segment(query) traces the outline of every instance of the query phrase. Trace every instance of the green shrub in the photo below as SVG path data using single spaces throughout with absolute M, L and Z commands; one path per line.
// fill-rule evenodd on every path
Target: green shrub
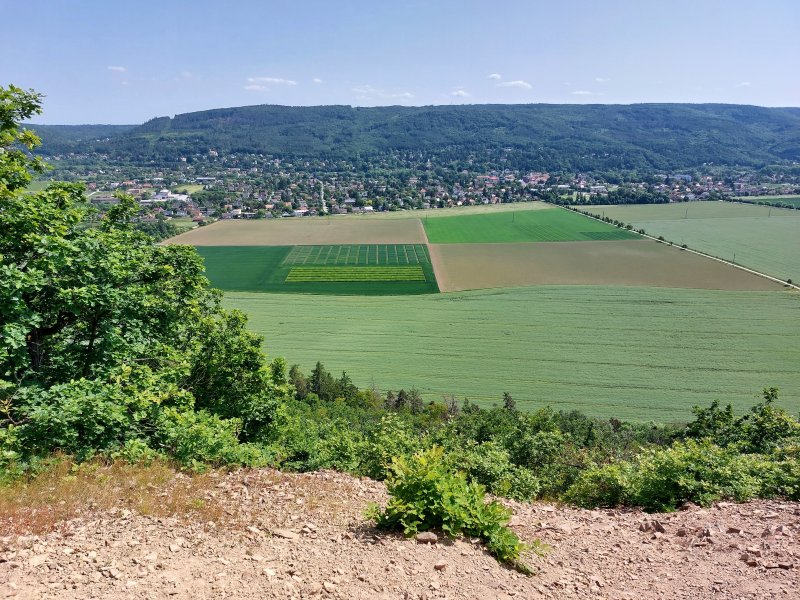
M 491 441 L 480 444 L 470 443 L 464 447 L 449 450 L 445 459 L 447 464 L 453 471 L 460 470 L 464 472 L 469 481 L 473 481 L 482 485 L 492 494 L 522 501 L 529 501 L 538 494 L 540 487 L 539 480 L 526 468 L 518 467 L 511 463 L 509 453 L 497 442 Z
M 174 409 L 167 409 L 162 413 L 158 422 L 157 440 L 161 448 L 183 465 L 201 472 L 208 465 L 241 464 L 251 466 L 262 466 L 268 463 L 262 450 L 252 444 L 241 444 L 237 437 L 242 423 L 237 419 L 224 419 L 204 411 L 181 411 Z
M 512 512 L 496 501 L 486 502 L 484 487 L 477 483 L 468 483 L 465 475 L 461 472 L 455 473 L 448 468 L 441 448 L 434 447 L 426 451 L 415 454 L 408 459 L 401 457 L 393 460 L 387 483 L 390 499 L 386 508 L 382 511 L 376 504 L 370 507 L 368 514 L 380 528 L 398 530 L 409 536 L 418 532 L 438 528 L 449 536 L 465 535 L 482 539 L 490 552 L 501 562 L 511 565 L 524 572 L 530 572 L 528 567 L 521 561 L 522 554 L 533 547 L 521 542 L 515 533 L 507 527 Z
M 612 507 L 628 503 L 631 493 L 631 465 L 627 463 L 617 463 L 607 465 L 590 467 L 581 473 L 578 478 L 567 491 L 563 497 L 566 501 L 585 508 L 604 507 Z

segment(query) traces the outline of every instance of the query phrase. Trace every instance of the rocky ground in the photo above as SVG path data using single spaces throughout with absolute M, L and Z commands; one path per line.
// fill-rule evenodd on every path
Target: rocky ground
M 88 510 L 76 518 L 59 524 L 55 531 L 36 536 L 15 534 L 0 538 L 0 597 L 24 599 L 119 598 L 153 599 L 268 598 L 428 599 L 593 598 L 633 599 L 666 598 L 800 598 L 800 503 L 763 501 L 740 504 L 721 503 L 709 509 L 693 507 L 671 514 L 650 515 L 634 510 L 581 510 L 545 504 L 509 504 L 514 512 L 512 526 L 524 540 L 540 539 L 550 547 L 544 555 L 528 558 L 537 573 L 529 577 L 499 565 L 477 542 L 441 539 L 432 544 L 375 531 L 361 515 L 368 501 L 386 502 L 384 485 L 331 472 L 291 475 L 264 470 L 217 475 L 204 492 L 205 500 L 222 508 L 216 519 L 144 516 L 123 508 Z

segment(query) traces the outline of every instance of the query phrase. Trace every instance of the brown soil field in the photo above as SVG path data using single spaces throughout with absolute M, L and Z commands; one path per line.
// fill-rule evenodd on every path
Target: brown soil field
M 281 246 L 300 245 L 425 243 L 423 228 L 418 219 L 393 219 L 351 218 L 347 216 L 335 216 L 328 218 L 293 218 L 266 220 L 221 221 L 205 227 L 201 227 L 169 239 L 164 243 L 200 246 Z
M 648 240 L 622 241 L 495 244 L 446 244 L 429 246 L 432 262 L 441 291 L 461 291 L 474 289 L 539 285 L 621 285 L 747 291 L 783 289 L 780 284 L 722 263 L 667 245 Z

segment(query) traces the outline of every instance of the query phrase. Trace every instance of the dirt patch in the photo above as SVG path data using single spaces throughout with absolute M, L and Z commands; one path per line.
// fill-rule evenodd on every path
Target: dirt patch
M 368 502 L 386 503 L 384 485 L 331 472 L 290 475 L 264 470 L 212 475 L 203 495 L 223 506 L 228 521 L 181 515 L 156 518 L 123 508 L 87 511 L 81 517 L 61 523 L 56 531 L 39 535 L 11 535 L 0 538 L 0 596 L 21 599 L 145 598 L 150 599 L 230 598 L 245 600 L 268 598 L 428 599 L 595 598 L 632 599 L 681 598 L 792 598 L 800 595 L 800 503 L 783 502 L 721 503 L 710 509 L 695 508 L 669 515 L 648 515 L 636 510 L 580 510 L 544 504 L 508 504 L 514 512 L 512 527 L 524 540 L 540 539 L 550 547 L 544 556 L 527 559 L 537 574 L 529 578 L 499 565 L 478 542 L 440 538 L 436 544 L 424 544 L 374 530 L 361 514 Z
M 474 289 L 539 285 L 618 285 L 747 291 L 783 289 L 781 285 L 731 266 L 696 255 L 668 245 L 646 240 L 618 241 L 499 244 L 460 244 L 430 245 L 431 257 L 441 291 L 460 291 Z
M 165 243 L 201 246 L 275 246 L 349 244 L 402 244 L 425 243 L 418 219 L 383 219 L 336 217 L 328 218 L 293 218 L 266 220 L 221 221 L 209 226 L 198 228 L 170 239 Z

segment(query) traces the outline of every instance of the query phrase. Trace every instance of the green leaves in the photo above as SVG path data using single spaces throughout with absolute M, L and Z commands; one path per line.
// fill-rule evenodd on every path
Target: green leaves
M 520 560 L 523 553 L 534 548 L 521 542 L 514 532 L 507 527 L 512 512 L 496 501 L 486 502 L 485 488 L 477 483 L 468 483 L 465 474 L 448 469 L 442 448 L 434 447 L 429 450 L 417 453 L 409 458 L 400 457 L 393 460 L 387 484 L 390 500 L 386 508 L 382 511 L 376 506 L 371 506 L 367 513 L 381 528 L 402 530 L 406 536 L 436 528 L 451 536 L 462 535 L 479 538 L 486 542 L 488 550 L 499 560 L 528 574 L 531 570 Z

